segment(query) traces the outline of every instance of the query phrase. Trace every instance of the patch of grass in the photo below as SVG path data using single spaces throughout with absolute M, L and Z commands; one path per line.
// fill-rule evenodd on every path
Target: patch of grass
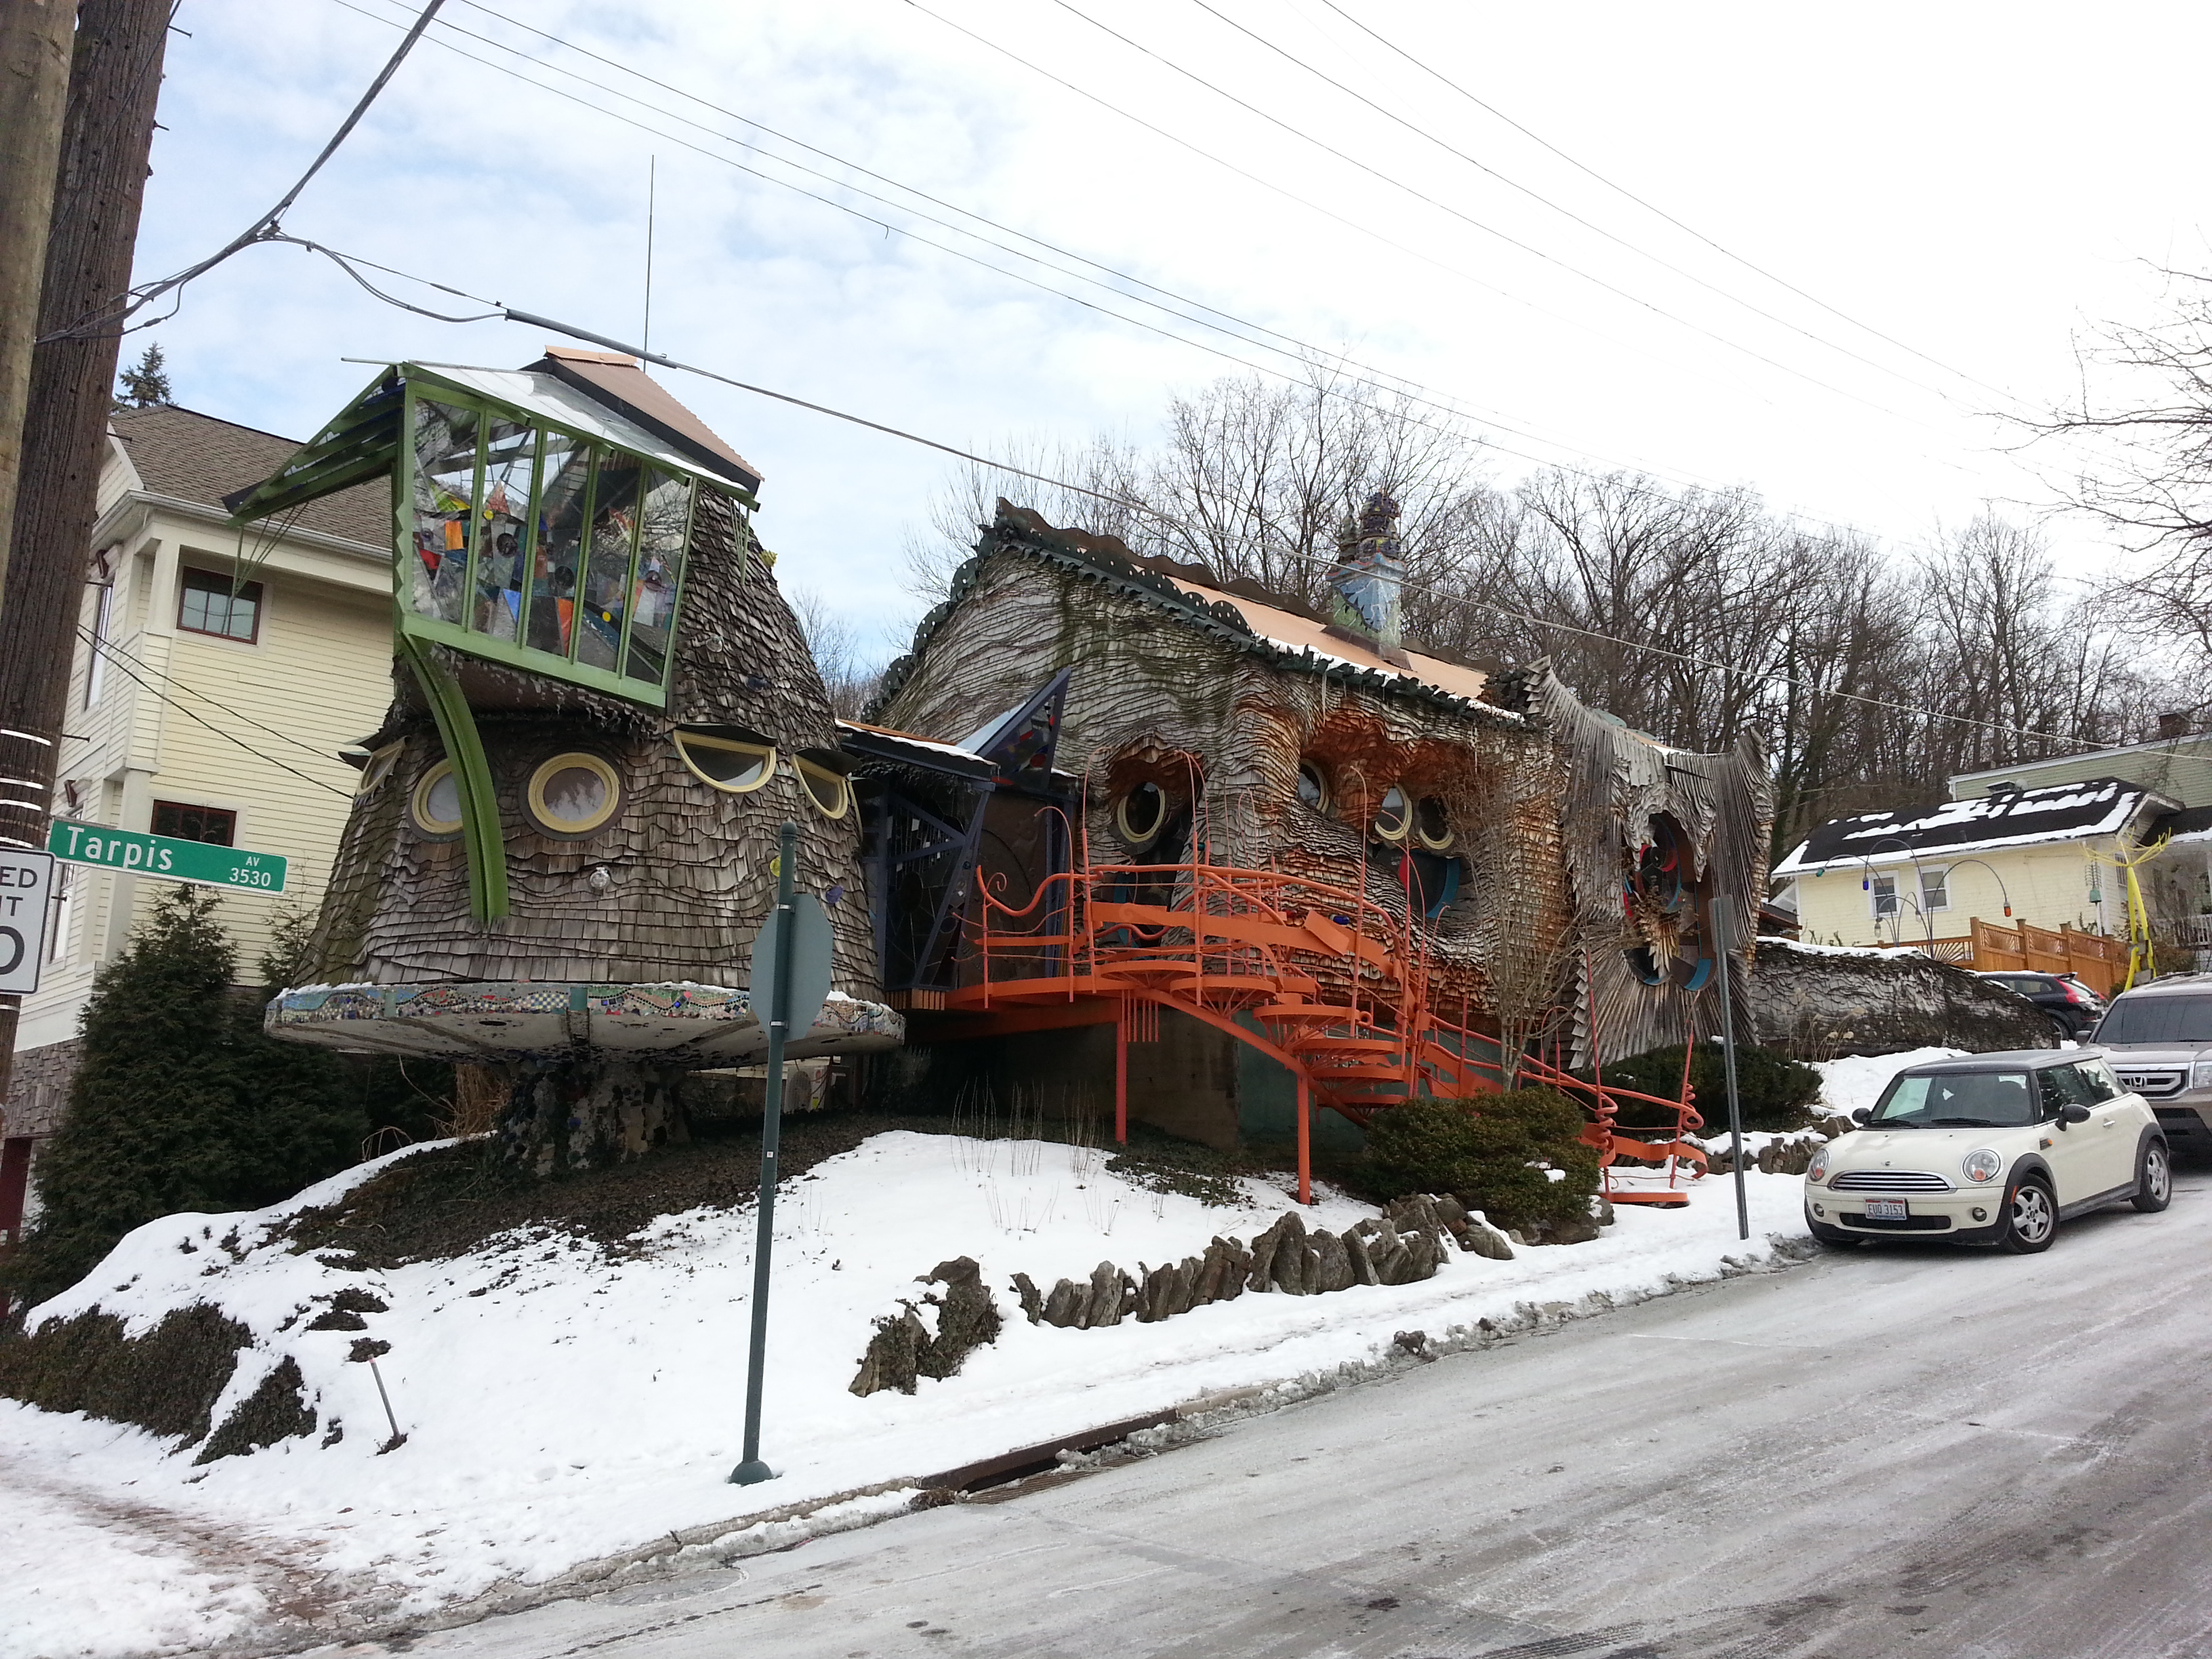
M 0 1393 L 53 1413 L 82 1412 L 112 1421 L 135 1424 L 160 1437 L 178 1437 L 187 1445 L 208 1435 L 212 1407 L 230 1380 L 238 1351 L 252 1345 L 251 1331 L 210 1305 L 197 1304 L 169 1313 L 152 1331 L 136 1338 L 127 1336 L 122 1319 L 95 1308 L 67 1320 L 46 1319 L 35 1331 L 0 1339 Z
M 304 1402 L 304 1378 L 295 1359 L 288 1354 L 247 1398 L 238 1404 L 210 1437 L 193 1463 L 200 1466 L 222 1457 L 242 1455 L 287 1438 L 311 1435 L 319 1423 L 316 1412 Z

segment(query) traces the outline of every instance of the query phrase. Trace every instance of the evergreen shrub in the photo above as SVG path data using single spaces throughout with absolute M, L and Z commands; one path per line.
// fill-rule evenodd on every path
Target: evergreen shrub
M 235 947 L 213 918 L 220 895 L 180 884 L 164 894 L 121 955 L 98 975 L 82 1020 L 82 1049 L 64 1121 L 37 1164 L 40 1214 L 0 1278 L 10 1293 L 33 1304 L 77 1281 L 129 1231 L 166 1213 L 252 1209 L 276 1201 L 357 1160 L 366 1130 L 358 1087 L 336 1055 L 264 1037 L 260 1024 L 264 998 L 234 991 Z
M 1820 1078 L 1814 1068 L 1771 1049 L 1740 1043 L 1736 1049 L 1737 1091 L 1744 1130 L 1786 1131 L 1803 1127 L 1811 1121 L 1810 1104 L 1820 1095 Z M 1607 1060 L 1601 1070 L 1604 1084 L 1671 1098 L 1680 1097 L 1686 1046 L 1677 1043 L 1620 1061 Z M 1705 1121 L 1704 1136 L 1727 1130 L 1727 1101 L 1723 1052 L 1718 1042 L 1700 1042 L 1690 1065 L 1694 1107 Z M 1621 1101 L 1616 1120 L 1622 1127 L 1673 1127 L 1673 1113 L 1647 1102 Z
M 1494 1225 L 1544 1233 L 1585 1226 L 1600 1177 L 1597 1153 L 1578 1139 L 1587 1115 L 1571 1100 L 1550 1088 L 1528 1087 L 1464 1101 L 1419 1099 L 1378 1112 L 1368 1128 L 1367 1155 L 1370 1178 L 1380 1196 L 1387 1199 L 1413 1193 L 1453 1194 L 1471 1209 L 1481 1209 Z

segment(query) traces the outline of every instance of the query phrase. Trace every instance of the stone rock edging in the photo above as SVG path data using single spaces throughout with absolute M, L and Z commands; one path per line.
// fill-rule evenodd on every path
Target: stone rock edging
M 1340 1236 L 1322 1229 L 1309 1233 L 1300 1212 L 1288 1210 L 1247 1247 L 1237 1237 L 1215 1237 L 1203 1254 L 1131 1274 L 1109 1261 L 1101 1262 L 1085 1282 L 1060 1278 L 1049 1293 L 1042 1293 L 1027 1273 L 1015 1273 L 1011 1282 L 1029 1322 L 1083 1329 L 1163 1320 L 1246 1292 L 1322 1295 L 1361 1285 L 1402 1285 L 1426 1280 L 1441 1267 L 1449 1247 L 1499 1260 L 1512 1260 L 1514 1249 L 1504 1235 L 1448 1195 L 1412 1195 L 1390 1201 L 1382 1217 L 1363 1220 Z M 933 1334 L 910 1302 L 902 1314 L 880 1318 L 849 1389 L 862 1396 L 890 1387 L 911 1395 L 919 1377 L 953 1376 L 972 1347 L 995 1339 L 1000 1318 L 975 1262 L 964 1257 L 939 1265 L 924 1281 L 945 1283 L 947 1293 L 922 1299 L 942 1309 Z

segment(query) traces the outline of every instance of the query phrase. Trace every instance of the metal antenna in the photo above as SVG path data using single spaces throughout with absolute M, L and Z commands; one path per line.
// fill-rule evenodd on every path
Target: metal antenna
M 641 345 L 649 349 L 657 173 L 657 156 L 648 156 L 648 195 L 644 291 L 644 313 Z

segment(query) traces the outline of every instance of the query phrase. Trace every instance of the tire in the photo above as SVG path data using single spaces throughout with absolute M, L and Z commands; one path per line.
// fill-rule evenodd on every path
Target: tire
M 2172 1188 L 2171 1157 L 2164 1141 L 2155 1139 L 2147 1142 L 2140 1158 L 2138 1186 L 2131 1201 L 2136 1211 L 2152 1214 L 2165 1210 L 2170 1203 Z
M 2058 1014 L 2053 1012 L 2045 1015 L 2057 1035 L 2062 1041 L 2079 1041 L 2079 1030 L 2074 1023 Z
M 2051 1189 L 2040 1179 L 2031 1177 L 2018 1183 L 2008 1194 L 1998 1243 L 2002 1249 L 2014 1254 L 2035 1254 L 2048 1249 L 2055 1239 L 2058 1226 L 2057 1207 Z

